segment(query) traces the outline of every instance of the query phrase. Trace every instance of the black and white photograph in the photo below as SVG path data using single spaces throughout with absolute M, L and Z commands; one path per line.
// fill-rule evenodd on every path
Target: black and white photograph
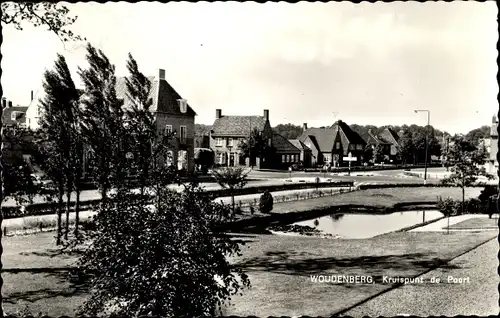
M 293 317 L 496 316 L 500 314 L 499 289 L 499 160 L 498 9 L 496 1 L 320 2 L 107 2 L 9 1 L 1 3 L 0 240 L 0 317 Z

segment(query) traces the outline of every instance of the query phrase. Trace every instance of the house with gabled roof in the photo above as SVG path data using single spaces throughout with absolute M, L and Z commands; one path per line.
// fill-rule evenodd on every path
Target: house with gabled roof
M 13 106 L 12 101 L 8 100 L 4 97 L 2 100 L 2 106 L 3 110 L 2 115 L 2 120 L 4 127 L 26 127 L 26 112 L 29 108 L 26 106 Z
M 287 168 L 292 165 L 300 162 L 301 150 L 296 147 L 290 140 L 288 140 L 283 136 L 277 133 L 273 133 L 272 145 L 274 149 L 274 153 L 272 166 L 275 168 Z
M 214 152 L 216 165 L 221 166 L 226 166 L 253 165 L 242 156 L 239 148 L 239 144 L 248 138 L 254 129 L 260 132 L 272 143 L 273 133 L 269 120 L 269 110 L 265 109 L 262 116 L 243 116 L 223 115 L 221 109 L 216 109 L 216 118 L 212 126 L 210 133 L 210 147 Z M 272 162 L 266 162 L 266 158 L 256 158 L 255 165 L 259 168 L 269 167 Z
M 311 166 L 312 152 L 311 148 L 306 145 L 305 143 L 298 139 L 289 139 L 288 141 L 293 145 L 300 151 L 299 162 L 301 162 L 302 163 L 304 167 L 309 167 Z
M 400 137 L 392 128 L 388 127 L 386 127 L 383 131 L 379 133 L 378 137 L 387 142 L 390 143 L 389 158 L 389 160 L 396 161 L 398 160 L 399 148 L 399 143 Z
M 158 131 L 163 131 L 167 133 L 174 133 L 172 144 L 172 148 L 168 164 L 174 165 L 180 170 L 184 170 L 190 172 L 194 172 L 194 157 L 195 119 L 196 113 L 187 102 L 168 82 L 165 77 L 165 69 L 159 69 L 158 76 L 149 76 L 148 78 L 152 84 L 150 94 L 152 102 L 149 110 L 155 114 L 156 124 Z M 133 103 L 128 96 L 125 77 L 117 77 L 116 88 L 117 97 L 124 100 L 124 108 L 130 108 Z
M 343 121 L 339 120 L 329 128 L 312 128 L 308 129 L 305 123 L 304 131 L 298 139 L 311 149 L 312 155 L 312 163 L 337 166 L 344 166 L 349 163 L 343 159 L 350 155 L 358 160 L 352 162 L 353 166 L 361 164 L 361 158 L 366 142 Z

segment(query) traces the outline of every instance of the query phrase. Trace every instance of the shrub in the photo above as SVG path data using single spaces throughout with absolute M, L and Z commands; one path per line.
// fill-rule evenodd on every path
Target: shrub
M 260 198 L 259 206 L 259 210 L 263 213 L 269 213 L 272 211 L 273 207 L 273 198 L 271 194 L 271 193 L 266 190 L 262 195 Z
M 490 197 L 494 195 L 498 195 L 498 187 L 495 185 L 486 185 L 478 197 L 478 198 L 485 207 Z
M 471 198 L 465 201 L 465 207 L 467 212 L 470 213 L 481 213 L 483 210 L 483 205 L 481 201 L 477 198 Z
M 457 212 L 461 210 L 459 204 L 461 203 L 451 198 L 447 198 L 443 200 L 442 197 L 439 197 L 437 207 L 440 212 L 445 216 L 450 216 L 457 215 Z

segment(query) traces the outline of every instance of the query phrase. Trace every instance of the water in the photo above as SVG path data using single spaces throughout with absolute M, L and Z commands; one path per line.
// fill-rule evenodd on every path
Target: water
M 396 212 L 389 214 L 382 215 L 362 214 L 358 213 L 348 214 L 335 214 L 299 222 L 293 224 L 298 225 L 314 227 L 326 234 L 338 235 L 343 238 L 350 239 L 360 239 L 373 237 L 382 234 L 398 230 L 407 227 L 418 224 L 423 222 L 423 211 L 405 211 L 403 212 Z M 425 221 L 433 220 L 442 217 L 442 213 L 436 210 L 425 211 Z

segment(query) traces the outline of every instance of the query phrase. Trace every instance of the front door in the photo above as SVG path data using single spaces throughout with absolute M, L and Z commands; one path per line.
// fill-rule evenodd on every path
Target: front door
M 234 153 L 230 153 L 229 164 L 229 166 L 235 166 L 235 155 Z

